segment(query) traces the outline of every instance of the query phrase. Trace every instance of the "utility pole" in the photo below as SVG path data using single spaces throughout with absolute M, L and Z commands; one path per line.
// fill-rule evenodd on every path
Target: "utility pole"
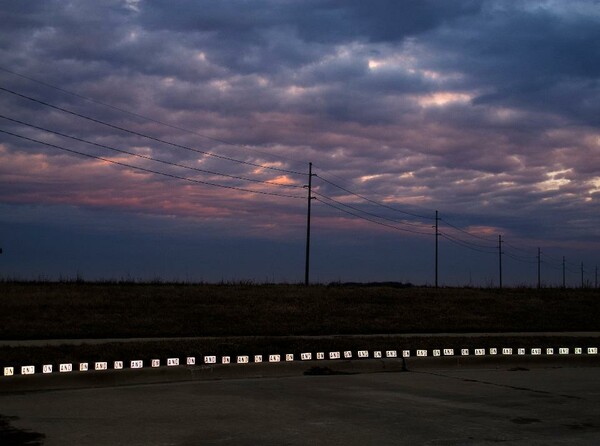
M 565 256 L 563 256 L 562 263 L 562 286 L 564 290 L 566 288 L 565 273 Z
M 582 261 L 581 264 L 581 288 L 584 288 L 584 266 Z
M 499 233 L 498 240 L 498 245 L 499 265 L 499 287 L 501 290 L 503 286 L 502 277 L 502 238 L 500 234 Z
M 598 267 L 596 264 L 595 269 L 595 281 L 594 288 L 598 288 Z M 1 254 L 1 250 L 0 248 L 0 252 Z
M 537 288 L 540 289 L 541 287 L 541 265 L 540 267 L 541 261 L 541 251 L 539 247 L 538 246 L 537 265 Z
M 436 210 L 435 213 L 435 287 L 438 288 L 438 242 L 439 238 L 438 225 L 439 219 L 438 214 L 438 210 Z
M 307 230 L 306 243 L 305 266 L 305 285 L 308 286 L 309 284 L 310 255 L 310 239 L 311 217 L 311 200 L 313 199 L 312 194 L 312 162 L 309 162 L 309 169 L 308 184 L 309 185 L 305 186 L 308 190 L 307 219 Z

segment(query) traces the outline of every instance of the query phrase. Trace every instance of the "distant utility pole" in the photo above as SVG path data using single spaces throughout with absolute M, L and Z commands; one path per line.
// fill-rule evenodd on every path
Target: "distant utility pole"
M 541 251 L 539 247 L 538 246 L 537 265 L 537 288 L 540 289 L 541 287 Z
M 563 289 L 566 288 L 565 273 L 565 256 L 563 256 L 562 263 L 562 285 Z
M 499 287 L 501 290 L 503 285 L 502 278 L 502 238 L 500 234 L 499 233 L 498 240 L 498 244 L 499 264 Z
M 595 269 L 595 281 L 594 288 L 598 288 L 598 267 L 596 264 Z M 0 248 L 0 252 L 1 254 L 1 250 Z
M 581 288 L 584 288 L 584 265 L 582 261 L 581 264 Z
M 439 219 L 438 214 L 438 210 L 436 210 L 435 213 L 435 287 L 438 288 L 438 244 L 439 236 L 438 225 Z
M 310 239 L 311 217 L 311 200 L 313 199 L 312 194 L 312 162 L 309 162 L 309 168 L 308 185 L 304 186 L 308 189 L 307 220 L 307 230 L 306 243 L 305 266 L 305 286 L 309 285 L 310 254 Z

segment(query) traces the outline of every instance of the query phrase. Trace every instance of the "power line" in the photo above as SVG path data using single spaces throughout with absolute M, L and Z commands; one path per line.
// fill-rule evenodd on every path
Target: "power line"
M 118 126 L 57 106 L 51 104 L 19 93 L 0 86 L 0 90 L 31 101 L 57 110 L 66 113 L 94 122 L 102 125 L 142 137 L 158 142 L 182 149 L 229 161 L 260 168 L 272 170 L 286 173 L 306 176 L 306 173 L 291 170 L 268 166 L 224 156 L 178 144 L 167 141 L 125 128 Z
M 409 232 L 424 235 L 431 235 L 427 233 L 414 231 L 399 227 L 376 220 L 362 216 L 362 215 L 347 210 L 339 206 L 332 204 L 320 199 L 319 197 L 314 197 L 315 200 L 329 207 L 333 208 L 350 215 L 363 220 L 389 228 L 394 229 L 400 231 Z
M 483 240 L 488 242 L 492 241 L 488 238 L 474 234 L 458 227 L 449 222 L 446 218 L 440 218 L 441 222 L 442 221 L 449 226 L 463 233 L 475 238 Z
M 465 248 L 482 253 L 491 254 L 495 254 L 495 252 L 491 251 L 487 251 L 473 246 L 469 243 L 464 241 L 464 240 L 459 239 L 442 232 L 439 232 L 439 235 L 451 242 Z
M 155 123 L 174 129 L 198 136 L 202 138 L 223 144 L 248 150 L 264 155 L 275 157 L 289 161 L 296 162 L 301 162 L 291 158 L 271 153 L 266 152 L 241 144 L 234 143 L 223 139 L 216 138 L 162 121 L 109 104 L 62 88 L 32 77 L 24 75 L 0 66 L 0 70 L 35 83 L 42 85 L 81 99 L 112 109 L 131 116 L 143 119 L 147 121 Z
M 82 156 L 95 159 L 133 169 L 139 170 L 145 172 L 164 176 L 189 182 L 245 192 L 264 195 L 300 199 L 304 199 L 305 197 L 270 192 L 260 191 L 225 185 L 199 180 L 159 171 L 142 167 L 136 166 L 118 161 L 113 160 L 99 156 L 88 154 L 53 144 L 0 129 L 0 132 L 26 140 L 58 149 L 64 151 Z
M 325 178 L 318 174 L 315 176 L 320 179 L 326 183 L 352 195 L 374 204 L 403 214 L 408 215 L 419 218 L 430 220 L 435 220 L 431 217 L 413 213 L 396 208 L 379 202 L 366 197 L 341 186 Z
M 210 174 L 240 180 L 290 188 L 302 188 L 302 186 L 293 184 L 287 184 L 271 181 L 254 179 L 207 170 L 168 161 L 120 149 L 62 133 L 19 120 L 4 116 L 0 114 L 0 118 L 24 125 L 36 129 L 40 130 L 77 141 L 103 148 L 117 152 L 164 164 Z

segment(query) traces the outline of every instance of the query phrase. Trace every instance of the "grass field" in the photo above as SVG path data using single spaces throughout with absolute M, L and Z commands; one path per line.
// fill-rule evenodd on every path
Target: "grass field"
M 74 283 L 0 283 L 0 340 L 118 338 L 204 337 L 200 340 L 117 342 L 100 345 L 42 347 L 0 347 L 0 363 L 57 357 L 73 360 L 89 357 L 112 359 L 138 356 L 142 359 L 161 354 L 251 354 L 346 349 L 399 348 L 400 341 L 406 348 L 425 348 L 441 339 L 402 340 L 392 335 L 411 333 L 431 333 L 600 331 L 600 290 L 586 289 L 477 289 L 370 286 L 225 285 Z M 535 338 L 504 340 L 515 344 L 515 348 L 539 345 L 540 340 Z M 453 338 L 456 348 L 476 348 L 471 338 Z M 350 342 L 343 338 L 315 338 L 332 335 L 358 335 Z M 596 342 L 591 337 L 577 342 Z M 561 339 L 551 340 L 569 346 Z M 489 342 L 500 342 L 491 337 Z

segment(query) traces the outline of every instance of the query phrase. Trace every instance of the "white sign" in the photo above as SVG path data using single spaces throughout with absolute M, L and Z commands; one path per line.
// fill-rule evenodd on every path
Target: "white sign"
M 347 359 L 352 358 L 352 352 L 350 351 L 344 351 L 344 359 L 345 357 Z
M 489 354 L 492 355 L 496 355 L 497 353 L 497 348 L 490 348 L 489 350 Z
M 403 350 L 402 353 L 403 358 L 407 358 L 410 357 L 410 350 Z
M 380 351 L 374 351 L 374 358 L 381 358 L 382 356 L 382 352 Z
M 64 364 L 59 364 L 59 372 L 64 373 L 68 372 L 72 372 L 72 364 L 70 363 L 62 363 Z
M 249 357 L 247 356 L 237 356 L 236 362 L 239 364 L 247 364 L 249 361 Z
M 502 350 L 502 354 L 505 355 L 512 355 L 513 353 L 513 349 L 511 348 L 503 348 Z
M 89 364 L 87 363 L 80 363 L 79 366 L 79 372 L 88 371 L 89 367 Z
M 195 365 L 196 363 L 196 358 L 194 357 L 186 357 L 186 365 Z
M 205 356 L 204 358 L 204 362 L 207 364 L 215 364 L 216 362 L 216 356 Z
M 461 355 L 464 356 L 468 356 L 469 354 L 469 349 L 461 349 Z
M 517 352 L 519 356 L 520 355 L 525 355 L 526 353 L 526 349 L 524 348 L 518 348 Z
M 288 362 L 290 362 L 294 361 L 294 355 L 292 354 L 286 354 L 286 359 L 284 359 Z
M 453 356 L 454 354 L 454 349 L 443 349 L 443 354 L 446 356 Z
M 231 360 L 230 356 L 223 356 L 222 359 L 222 364 L 230 364 Z
M 301 359 L 302 361 L 311 360 L 312 358 L 312 353 L 301 353 Z
M 46 365 L 43 365 L 43 370 L 42 370 L 44 374 L 48 374 L 52 373 L 53 369 L 53 366 L 50 364 Z
M 476 356 L 480 356 L 485 355 L 485 349 L 475 349 L 475 354 Z
M 255 355 L 254 358 L 254 362 L 257 363 L 262 363 L 263 359 L 262 355 Z
M 441 350 L 437 349 L 434 349 L 433 351 L 433 355 L 434 357 L 438 357 L 441 356 Z
M 546 354 L 549 355 L 553 355 L 554 353 L 554 349 L 552 348 L 547 348 L 546 350 Z
M 575 348 L 574 351 L 575 349 L 575 354 L 579 355 L 583 353 L 583 349 L 581 348 Z
M 534 355 L 541 355 L 542 350 L 540 349 L 542 348 L 532 348 L 531 350 L 531 354 Z
M 386 357 L 389 358 L 396 358 L 397 356 L 397 351 L 395 350 L 390 350 L 386 351 Z
M 180 364 L 180 359 L 178 358 L 168 358 L 167 361 L 167 366 L 170 367 L 175 366 L 179 366 Z
M 107 370 L 108 368 L 108 363 L 106 362 L 95 362 L 95 364 L 94 369 L 98 371 L 103 370 Z
M 156 368 L 160 367 L 160 360 L 158 359 L 152 359 L 151 362 L 151 366 L 152 368 Z
M 13 376 L 14 374 L 14 367 L 4 367 L 4 376 Z
M 587 349 L 587 353 L 591 355 L 595 355 L 598 354 L 598 348 L 596 347 L 590 347 Z
M 358 351 L 358 357 L 361 358 L 368 358 L 369 356 L 369 352 L 366 350 L 360 350 L 362 351 Z
M 323 352 L 317 352 L 316 357 L 317 355 L 317 360 L 321 360 L 325 359 L 325 353 Z
M 21 374 L 24 375 L 30 375 L 35 374 L 35 366 L 22 366 L 21 369 Z
M 334 352 L 330 352 L 329 355 L 329 359 L 340 359 L 340 352 L 338 351 Z
M 130 363 L 130 368 L 133 369 L 139 369 L 143 368 L 143 360 L 132 360 Z
M 269 355 L 269 362 L 273 363 L 276 362 L 280 362 L 281 358 L 279 354 L 272 354 L 274 355 Z
M 559 348 L 559 354 L 562 355 L 568 355 L 569 353 L 569 348 Z
M 417 352 L 416 352 L 418 357 L 426 357 L 427 355 L 427 350 L 417 350 Z

